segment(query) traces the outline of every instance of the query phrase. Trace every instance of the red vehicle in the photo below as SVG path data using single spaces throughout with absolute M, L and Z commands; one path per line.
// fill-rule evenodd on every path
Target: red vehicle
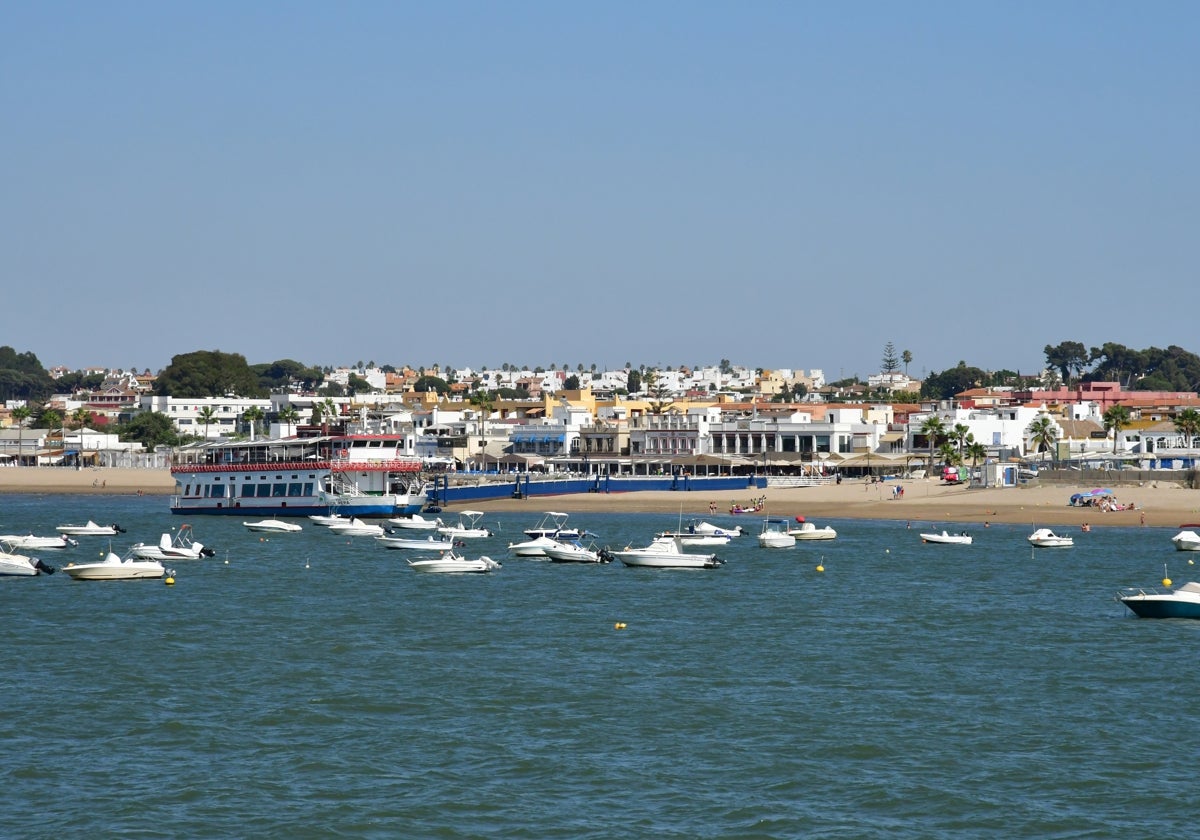
M 968 468 L 960 466 L 947 466 L 943 468 L 942 478 L 943 482 L 951 484 L 956 484 L 969 481 L 969 472 Z

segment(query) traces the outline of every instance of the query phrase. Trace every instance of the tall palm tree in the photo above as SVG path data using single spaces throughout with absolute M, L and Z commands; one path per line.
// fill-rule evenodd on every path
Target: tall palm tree
M 216 420 L 216 412 L 214 407 L 205 405 L 198 413 L 197 417 L 204 425 L 204 437 L 207 441 L 210 424 Z
M 969 441 L 974 440 L 969 427 L 961 423 L 956 423 L 950 432 L 951 439 L 955 441 L 957 445 L 958 455 L 961 463 L 964 448 Z
M 938 439 L 945 435 L 946 429 L 945 423 L 939 416 L 931 414 L 920 425 L 918 432 L 927 437 L 929 456 L 927 468 L 931 475 L 933 471 L 934 450 L 938 444 Z
M 983 444 L 977 441 L 972 441 L 965 447 L 965 453 L 966 457 L 971 459 L 972 467 L 978 467 L 980 461 L 987 459 L 987 449 Z
M 19 405 L 11 411 L 11 415 L 18 425 L 18 466 L 20 466 L 23 452 L 23 430 L 26 422 L 32 414 L 32 412 L 27 405 Z
M 1053 462 L 1057 463 L 1057 454 L 1054 446 L 1059 437 L 1059 428 L 1047 414 L 1041 414 L 1031 422 L 1026 431 L 1030 438 L 1030 443 L 1038 453 L 1049 450 Z
M 252 439 L 257 437 L 259 424 L 263 421 L 265 414 L 262 408 L 258 406 L 251 406 L 244 411 L 242 415 L 243 421 L 250 425 Z
M 1200 436 L 1200 413 L 1195 409 L 1189 408 L 1180 411 L 1174 420 L 1175 429 L 1185 438 L 1185 445 L 1188 449 L 1193 448 L 1196 436 Z M 16 416 L 15 409 L 12 415 Z
M 1113 453 L 1117 451 L 1120 431 L 1129 426 L 1132 418 L 1128 408 L 1124 405 L 1116 404 L 1105 411 L 1102 416 L 1105 432 L 1111 431 L 1113 435 Z
M 299 421 L 300 417 L 298 412 L 294 406 L 289 405 L 278 411 L 278 419 L 280 423 L 286 424 L 288 428 L 288 432 L 285 436 L 290 437 L 293 433 L 293 427 Z
M 959 464 L 961 459 L 958 452 L 951 441 L 947 440 L 938 446 L 937 451 L 943 463 L 947 466 L 953 466 Z

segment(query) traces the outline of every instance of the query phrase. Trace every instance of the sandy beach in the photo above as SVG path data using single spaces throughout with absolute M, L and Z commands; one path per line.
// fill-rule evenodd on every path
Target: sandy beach
M 893 499 L 891 482 L 872 485 L 855 480 L 838 486 L 747 490 L 721 496 L 685 491 L 667 491 L 534 497 L 518 500 L 503 498 L 470 505 L 488 512 L 527 511 L 534 517 L 547 510 L 570 512 L 607 511 L 663 512 L 707 518 L 711 502 L 723 517 L 734 503 L 749 505 L 755 495 L 766 495 L 766 507 L 763 513 L 742 515 L 749 525 L 766 516 L 805 516 L 815 522 L 825 518 L 872 518 L 937 523 L 1009 523 L 1042 526 L 1142 526 L 1176 528 L 1185 523 L 1200 523 L 1200 491 L 1165 482 L 1113 487 L 1118 504 L 1135 506 L 1132 510 L 1104 511 L 1094 507 L 1070 507 L 1067 502 L 1071 494 L 1091 488 L 1068 485 L 1029 485 L 1012 488 L 970 488 L 929 479 L 904 482 L 904 498 Z M 88 469 L 0 467 L 0 493 L 169 495 L 175 488 L 170 471 L 111 468 Z

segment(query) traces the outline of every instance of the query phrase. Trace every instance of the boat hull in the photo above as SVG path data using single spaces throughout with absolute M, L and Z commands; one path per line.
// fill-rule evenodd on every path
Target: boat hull
M 1180 600 L 1168 595 L 1130 595 L 1120 597 L 1121 602 L 1140 618 L 1171 618 L 1200 619 L 1200 601 Z

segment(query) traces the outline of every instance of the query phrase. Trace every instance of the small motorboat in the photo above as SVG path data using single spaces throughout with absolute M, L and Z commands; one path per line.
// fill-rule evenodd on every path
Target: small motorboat
M 215 556 L 214 550 L 193 539 L 191 525 L 181 525 L 173 539 L 170 533 L 163 533 L 158 544 L 138 543 L 131 547 L 130 554 L 136 558 L 162 561 L 177 560 L 195 560 Z
M 36 536 L 32 534 L 26 535 L 0 535 L 0 542 L 8 545 L 15 550 L 57 550 L 79 545 L 78 541 L 71 539 L 66 533 L 55 536 Z
M 387 520 L 388 524 L 399 528 L 417 530 L 433 530 L 443 525 L 441 518 L 427 519 L 417 513 L 411 515 L 400 517 L 394 517 Z
M 574 528 L 567 528 L 565 524 L 568 517 L 567 513 L 547 511 L 541 521 L 535 526 L 525 530 L 524 534 L 532 539 L 538 537 L 546 537 L 563 540 L 575 540 L 581 537 L 579 530 Z
M 325 514 L 327 515 L 318 514 L 309 516 L 308 519 L 318 526 L 327 527 L 343 523 L 348 522 L 348 518 L 337 513 Z
M 1046 528 L 1038 529 L 1026 539 L 1035 547 L 1070 547 L 1074 545 L 1073 537 L 1057 534 L 1050 529 Z
M 416 571 L 434 573 L 488 573 L 502 568 L 501 564 L 485 555 L 472 559 L 463 557 L 452 551 L 448 551 L 439 557 L 429 559 L 405 561 Z
M 685 546 L 712 546 L 727 545 L 732 539 L 741 536 L 743 532 L 741 526 L 730 529 L 720 528 L 704 521 L 692 520 L 686 529 L 659 532 L 654 536 L 676 538 Z
M 622 550 L 610 552 L 627 567 L 667 568 L 717 568 L 723 562 L 713 554 L 695 554 L 684 552 L 680 540 L 675 537 L 657 536 L 648 546 L 638 548 L 628 547 Z
M 121 533 L 125 530 L 116 524 L 100 525 L 90 520 L 84 525 L 69 524 L 57 526 L 56 530 L 60 533 L 72 536 L 90 536 L 94 535 L 111 536 Z
M 454 539 L 463 539 L 484 538 L 492 536 L 492 532 L 488 528 L 479 527 L 479 521 L 485 514 L 480 511 L 465 510 L 460 513 L 459 521 L 452 525 L 439 525 L 436 530 L 444 536 Z
M 62 571 L 75 580 L 121 580 L 165 577 L 166 570 L 162 563 L 157 560 L 130 557 L 122 558 L 110 550 L 104 560 L 91 563 L 70 563 L 63 567 Z
M 385 530 L 382 525 L 368 523 L 355 517 L 343 522 L 328 526 L 328 532 L 341 536 L 364 536 L 377 537 L 384 536 Z
M 261 520 L 257 522 L 242 522 L 243 526 L 252 531 L 280 533 L 297 532 L 302 531 L 302 526 L 295 523 L 281 521 L 273 518 Z
M 376 541 L 388 549 L 404 549 L 418 551 L 432 551 L 443 552 L 452 550 L 454 546 L 454 541 L 435 537 L 430 535 L 423 538 L 394 536 L 386 534 L 375 537 Z
M 1200 551 L 1200 534 L 1192 530 L 1183 530 L 1170 539 L 1176 549 L 1182 551 Z
M 612 556 L 602 549 L 585 546 L 578 540 L 572 541 L 555 541 L 554 546 L 547 546 L 542 549 L 546 557 L 553 562 L 564 563 L 602 563 L 611 562 Z
M 758 536 L 759 547 L 770 548 L 787 548 L 794 547 L 796 543 L 796 537 L 790 533 L 788 520 L 781 518 L 769 518 L 763 520 L 762 529 Z
M 942 544 L 962 544 L 969 545 L 973 543 L 973 538 L 965 531 L 953 534 L 943 530 L 939 533 L 921 533 L 920 536 L 923 542 L 927 543 Z
M 43 573 L 52 575 L 57 569 L 44 563 L 39 559 L 22 554 L 12 552 L 9 545 L 5 543 L 0 548 L 0 576 L 36 576 Z
M 547 558 L 545 548 L 555 548 L 559 542 L 549 536 L 538 536 L 526 541 L 508 544 L 508 552 L 514 556 L 523 557 L 534 557 Z
M 829 526 L 817 527 L 811 522 L 807 522 L 804 516 L 796 516 L 794 520 L 797 524 L 788 528 L 788 532 L 798 540 L 831 540 L 837 537 L 837 531 Z
M 1200 582 L 1187 582 L 1177 588 L 1164 591 L 1131 587 L 1120 590 L 1115 598 L 1137 615 L 1144 618 L 1179 618 L 1200 619 Z M 1165 579 L 1163 584 L 1170 584 Z

